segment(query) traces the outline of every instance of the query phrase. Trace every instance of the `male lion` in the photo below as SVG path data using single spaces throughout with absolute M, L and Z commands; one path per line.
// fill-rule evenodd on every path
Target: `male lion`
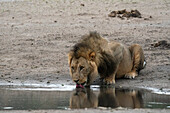
M 123 44 L 113 41 L 114 42 L 109 42 L 105 39 L 100 36 L 97 32 L 90 32 L 90 34 L 82 36 L 82 40 L 78 43 L 74 45 L 72 50 L 70 50 L 68 57 L 70 69 L 71 76 L 73 80 L 76 84 L 81 86 L 81 87 L 86 84 L 86 86 L 90 86 L 90 84 L 94 81 L 98 74 L 102 78 L 106 84 L 114 84 L 115 82 L 115 77 L 118 78 L 124 77 L 129 78 L 134 78 L 139 75 L 138 74 L 140 70 L 144 68 L 146 63 L 144 58 L 144 54 L 142 48 L 138 44 L 132 45 L 129 48 Z

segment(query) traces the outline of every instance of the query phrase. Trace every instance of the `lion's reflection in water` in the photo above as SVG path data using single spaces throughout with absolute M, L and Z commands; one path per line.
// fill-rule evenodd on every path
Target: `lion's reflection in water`
M 85 89 L 79 88 L 77 88 L 70 98 L 70 108 L 74 109 L 81 108 L 90 108 L 105 107 L 109 107 L 114 108 L 118 107 L 135 108 L 139 108 L 143 107 L 142 101 L 142 97 L 140 92 L 139 91 L 123 89 L 116 89 L 115 91 L 115 88 L 100 88 L 100 92 L 99 93 L 95 92 L 92 90 L 88 88 L 83 88 Z
M 76 90 L 72 95 L 70 99 L 70 108 L 94 108 L 98 107 L 98 98 L 97 96 L 91 89 L 87 88 L 86 89 L 84 88 L 85 89 L 79 88 L 76 89 Z

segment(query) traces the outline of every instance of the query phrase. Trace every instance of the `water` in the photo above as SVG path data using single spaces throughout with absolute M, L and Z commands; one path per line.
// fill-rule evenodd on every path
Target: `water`
M 93 86 L 92 88 L 88 88 L 80 89 L 82 88 L 75 89 L 75 86 L 68 85 L 42 86 L 35 85 L 30 86 L 28 85 L 26 86 L 0 86 L 0 110 L 28 110 L 49 109 L 60 109 L 65 110 L 70 109 L 91 108 L 96 108 L 100 107 L 113 108 L 121 107 L 126 108 L 153 108 L 151 109 L 161 108 L 170 109 L 170 95 L 165 95 L 165 93 L 161 94 L 157 94 L 150 90 L 140 89 L 118 88 L 109 88 L 105 87 L 101 88 L 98 86 Z

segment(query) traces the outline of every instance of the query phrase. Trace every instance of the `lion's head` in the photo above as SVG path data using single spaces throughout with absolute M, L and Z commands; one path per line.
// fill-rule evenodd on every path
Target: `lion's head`
M 87 53 L 88 58 L 82 55 L 81 54 L 78 58 L 73 51 L 70 51 L 69 55 L 69 59 L 70 73 L 73 81 L 78 85 L 84 85 L 89 86 L 95 79 L 98 74 L 97 67 L 96 63 L 93 60 L 95 56 L 95 53 L 93 52 L 89 53 L 89 54 Z
M 99 34 L 95 32 L 92 32 L 88 35 L 86 35 L 82 36 L 82 40 L 78 43 L 75 45 L 74 45 L 72 50 L 70 50 L 68 57 L 70 69 L 70 73 L 73 80 L 78 85 L 82 85 L 86 84 L 86 86 L 89 86 L 95 79 L 98 74 L 98 66 L 101 48 L 105 48 L 100 46 L 104 44 L 107 45 L 107 41 L 101 37 L 100 36 Z

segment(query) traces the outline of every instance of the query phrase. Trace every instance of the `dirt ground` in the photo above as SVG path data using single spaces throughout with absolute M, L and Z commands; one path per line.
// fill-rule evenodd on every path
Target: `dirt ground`
M 36 1 L 32 0 L 23 0 L 25 1 L 4 2 L 0 2 L 0 84 L 11 83 L 24 83 L 29 82 L 33 83 L 66 84 L 74 84 L 71 80 L 69 74 L 69 70 L 67 62 L 67 54 L 71 47 L 80 39 L 82 35 L 86 34 L 90 31 L 97 31 L 104 37 L 111 41 L 115 40 L 124 43 L 128 45 L 136 43 L 141 45 L 143 47 L 147 62 L 146 69 L 142 70 L 139 76 L 133 80 L 123 79 L 116 81 L 116 85 L 136 87 L 141 86 L 161 88 L 170 88 L 170 48 L 152 47 L 151 44 L 163 40 L 170 42 L 170 1 L 166 0 L 135 0 L 131 1 L 127 0 L 90 0 L 86 1 L 78 0 L 40 0 Z M 127 19 L 113 18 L 108 16 L 109 13 L 114 10 L 121 10 L 123 9 L 129 10 L 134 9 L 140 11 L 142 18 L 131 18 Z
M 108 110 L 98 109 L 87 109 L 83 110 L 85 109 L 82 109 L 78 110 L 70 110 L 66 111 L 62 110 L 33 110 L 35 111 L 31 110 L 24 110 L 26 111 L 21 110 L 5 111 L 0 111 L 0 113 L 169 113 L 169 110 L 165 109 L 162 110 L 158 109 L 157 110 L 153 109 L 112 109 Z
M 170 89 L 170 47 L 153 47 L 152 44 L 165 39 L 170 44 L 170 0 L 94 0 L 28 0 L 9 2 L 3 2 L 6 0 L 0 2 L 0 84 L 30 83 L 51 84 L 74 84 L 70 79 L 67 57 L 67 53 L 76 42 L 80 39 L 82 35 L 89 33 L 89 31 L 97 31 L 104 37 L 111 41 L 115 40 L 124 43 L 129 46 L 130 45 L 136 43 L 141 45 L 144 51 L 147 63 L 146 69 L 142 70 L 139 76 L 132 80 L 126 79 L 120 79 L 116 80 L 116 86 L 137 87 L 149 87 Z M 107 15 L 112 11 L 117 10 L 121 10 L 125 9 L 129 11 L 133 9 L 140 11 L 142 18 L 127 18 L 123 19 L 116 17 L 114 18 Z

